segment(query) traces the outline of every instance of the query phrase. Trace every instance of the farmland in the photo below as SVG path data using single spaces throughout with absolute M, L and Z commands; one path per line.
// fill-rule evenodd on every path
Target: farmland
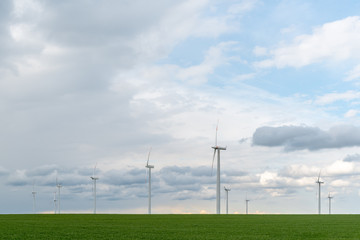
M 124 215 L 102 214 L 95 215 L 77 214 L 68 214 L 56 215 L 38 214 L 36 215 L 0 215 L 0 225 L 1 239 L 117 239 L 360 239 L 360 215 Z

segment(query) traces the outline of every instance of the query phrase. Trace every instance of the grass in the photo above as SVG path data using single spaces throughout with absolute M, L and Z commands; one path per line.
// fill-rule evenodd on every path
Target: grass
M 208 239 L 316 239 L 360 239 L 360 215 L 235 215 L 114 215 L 108 214 L 88 215 L 78 214 L 44 215 L 0 215 L 0 239 L 38 239 L 85 239 L 89 240 L 94 239 Z

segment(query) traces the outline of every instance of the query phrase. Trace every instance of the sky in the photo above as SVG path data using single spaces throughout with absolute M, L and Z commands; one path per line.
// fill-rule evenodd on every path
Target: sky
M 322 213 L 328 213 L 328 193 L 332 195 L 332 213 L 360 213 L 360 70 L 360 2 L 353 0 L 336 1 L 284 0 L 263 1 L 259 0 L 189 0 L 167 1 L 124 0 L 94 1 L 2 0 L 0 4 L 0 144 L 0 213 L 33 213 L 33 198 L 32 191 L 36 191 L 36 213 L 53 213 L 56 178 L 61 185 L 61 213 L 89 213 L 93 212 L 92 175 L 96 164 L 98 213 L 147 213 L 147 174 L 145 166 L 150 148 L 150 163 L 156 167 L 152 171 L 152 213 L 216 213 L 216 176 L 212 172 L 212 160 L 217 124 L 217 143 L 228 148 L 221 153 L 221 188 L 229 187 L 229 213 L 245 214 L 245 198 L 249 199 L 249 212 L 253 214 L 316 214 L 318 191 L 315 182 L 320 172 L 323 183 L 321 191 Z M 225 191 L 221 190 L 221 212 L 225 213 Z

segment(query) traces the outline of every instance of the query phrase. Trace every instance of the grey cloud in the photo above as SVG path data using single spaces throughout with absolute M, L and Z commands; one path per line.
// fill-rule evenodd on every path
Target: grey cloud
M 26 175 L 29 177 L 41 176 L 45 176 L 50 175 L 57 172 L 58 167 L 55 165 L 46 165 L 30 170 L 26 171 Z
M 192 198 L 199 199 L 214 199 L 214 189 L 208 187 L 216 184 L 216 175 L 211 176 L 211 167 L 205 166 L 192 167 L 186 166 L 167 166 L 153 173 L 152 178 L 152 182 L 153 194 L 158 195 L 169 194 L 172 199 L 183 200 Z M 17 170 L 10 174 L 6 180 L 7 185 L 19 187 L 21 186 L 30 188 L 34 182 L 37 191 L 41 191 L 41 187 L 48 190 L 51 188 L 55 189 L 56 181 L 56 176 L 59 182 L 63 187 L 64 194 L 85 194 L 88 198 L 91 193 L 91 182 L 90 178 L 93 169 L 89 167 L 70 168 L 53 165 L 44 165 L 28 170 Z M 98 168 L 99 185 L 98 194 L 98 198 L 111 201 L 115 200 L 147 197 L 147 176 L 144 168 L 129 168 L 131 169 L 117 170 L 115 169 L 107 171 Z M 242 176 L 247 174 L 243 172 L 232 170 L 230 171 L 224 170 L 222 174 L 223 183 L 231 183 L 234 176 Z M 102 184 L 106 188 L 100 188 Z
M 60 168 L 54 165 L 45 165 L 33 169 L 27 170 L 17 170 L 10 174 L 7 180 L 7 185 L 14 186 L 23 186 L 35 184 L 35 186 L 40 187 L 51 187 L 56 185 L 56 178 L 58 181 L 58 183 L 68 187 L 77 186 L 83 184 L 90 184 L 90 175 L 86 176 L 79 174 L 78 169 L 74 168 Z
M 247 142 L 249 139 L 250 138 L 241 138 L 239 141 L 240 144 Z
M 171 142 L 172 138 L 167 133 L 155 134 L 149 127 L 153 120 L 164 119 L 172 113 L 162 111 L 154 105 L 134 105 L 134 96 L 141 91 L 144 86 L 134 85 L 125 73 L 134 67 L 135 62 L 141 64 L 144 58 L 132 45 L 136 37 L 153 28 L 169 10 L 181 3 L 160 0 L 155 3 L 146 1 L 112 1 L 91 3 L 87 1 L 63 1 L 59 2 L 47 1 L 40 1 L 45 14 L 36 14 L 27 9 L 24 15 L 11 20 L 12 5 L 13 1 L 0 1 L 0 24 L 5 27 L 0 29 L 0 77 L 2 74 L 1 69 L 11 63 L 15 66 L 24 66 L 24 55 L 31 62 L 37 62 L 41 68 L 34 67 L 31 71 L 9 74 L 0 81 L 0 112 L 2 116 L 0 120 L 1 130 L 0 142 L 4 150 L 1 154 L 2 159 L 15 159 L 6 163 L 5 168 L 16 169 L 21 161 L 22 168 L 29 168 L 35 165 L 50 164 L 62 164 L 70 166 L 75 162 L 81 165 L 105 156 L 120 156 L 124 150 L 134 152 L 145 145 Z M 7 52 L 11 44 L 16 44 L 9 34 L 9 21 L 29 24 L 38 37 L 30 40 L 40 46 L 33 47 L 19 41 L 24 49 L 13 46 L 11 52 L 15 57 L 8 57 Z M 45 51 L 47 47 L 55 47 L 55 52 L 48 55 Z M 1 59 L 5 59 L 8 64 L 2 63 Z M 26 64 L 26 69 L 33 67 Z M 140 77 L 136 73 L 135 80 Z M 120 87 L 114 87 L 116 82 Z
M 166 10 L 175 4 L 168 1 L 162 1 L 150 2 L 141 0 L 127 1 L 128 2 L 111 0 L 106 2 L 70 1 L 47 1 L 43 6 L 45 9 L 47 17 L 41 24 L 42 28 L 46 28 L 50 37 L 55 41 L 60 41 L 67 44 L 75 44 L 81 46 L 92 44 L 102 44 L 107 42 L 107 37 L 110 37 L 118 41 L 127 40 L 134 37 L 138 34 L 159 21 L 159 19 Z M 104 34 L 97 34 L 101 32 Z
M 226 170 L 228 171 L 224 171 L 224 174 L 229 177 L 235 177 L 244 176 L 248 175 L 248 172 L 237 170 Z
M 360 154 L 354 154 L 350 155 L 348 155 L 342 160 L 345 162 L 360 162 Z
M 211 168 L 207 167 L 195 167 L 197 168 L 185 167 L 172 166 L 170 167 L 165 167 L 160 171 L 162 180 L 168 185 L 173 186 L 183 186 L 196 184 L 203 183 L 207 184 L 213 181 L 211 175 Z
M 0 166 L 0 178 L 2 176 L 6 176 L 10 174 L 10 171 Z
M 256 129 L 253 135 L 253 145 L 272 147 L 283 147 L 285 151 L 289 151 L 302 150 L 306 149 L 312 151 L 329 148 L 336 148 L 360 146 L 360 128 L 349 125 L 341 125 L 330 128 L 327 132 L 316 127 L 300 126 L 292 126 L 270 127 L 267 126 Z
M 105 173 L 107 174 L 102 178 L 102 182 L 112 185 L 129 186 L 133 185 L 146 184 L 146 180 L 145 169 L 131 169 L 127 171 L 119 170 L 111 170 Z

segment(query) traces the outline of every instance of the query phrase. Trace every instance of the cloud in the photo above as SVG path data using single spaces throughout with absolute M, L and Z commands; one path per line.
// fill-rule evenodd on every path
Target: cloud
M 347 155 L 344 159 L 343 161 L 346 162 L 360 162 L 360 154 L 353 154 L 351 155 Z
M 253 49 L 253 54 L 254 52 L 255 56 L 266 56 L 268 54 L 268 50 L 265 48 L 263 47 L 257 46 Z
M 0 167 L 0 177 L 9 175 L 10 171 L 1 166 Z
M 360 111 L 353 109 L 351 109 L 345 113 L 344 116 L 344 117 L 349 118 L 355 117 L 359 112 Z
M 198 65 L 191 66 L 187 68 L 183 68 L 178 70 L 177 76 L 180 80 L 187 81 L 194 83 L 203 83 L 207 82 L 207 77 L 214 72 L 216 68 L 222 65 L 228 64 L 232 59 L 231 57 L 227 57 L 224 53 L 232 51 L 238 43 L 233 41 L 228 42 L 222 42 L 217 45 L 212 47 L 208 50 L 202 63 Z M 252 77 L 254 76 L 250 76 L 250 78 Z
M 242 14 L 246 12 L 250 11 L 255 8 L 255 6 L 260 2 L 257 0 L 243 0 L 245 1 L 241 1 L 241 3 L 233 4 L 228 10 L 229 13 L 234 14 Z
M 257 128 L 253 135 L 253 145 L 257 146 L 278 147 L 283 147 L 285 151 L 305 150 L 306 149 L 312 151 L 328 148 L 338 148 L 360 146 L 360 128 L 349 125 L 334 126 L 327 131 L 325 131 L 315 127 L 299 126 L 262 127 Z
M 345 79 L 343 80 L 347 81 L 350 81 L 355 80 L 359 78 L 360 78 L 360 64 L 358 65 L 357 65 L 350 71 L 345 75 L 347 75 Z
M 145 169 L 131 168 L 133 169 L 123 170 L 111 170 L 106 172 L 102 174 L 101 180 L 103 183 L 112 185 L 117 186 L 129 186 L 142 184 L 146 184 L 147 179 Z M 153 181 L 157 179 L 153 178 Z
M 342 93 L 332 93 L 326 94 L 322 96 L 317 97 L 315 101 L 315 104 L 324 105 L 331 104 L 337 101 L 349 101 L 360 98 L 360 92 L 349 90 L 349 91 Z
M 281 176 L 290 177 L 296 179 L 298 179 L 306 177 L 312 177 L 316 176 L 319 172 L 320 171 L 318 167 L 313 166 L 309 166 L 302 164 L 294 164 L 296 165 L 285 166 L 283 169 L 279 170 L 279 175 Z
M 339 160 L 332 163 L 332 164 L 326 167 L 326 174 L 328 174 L 334 176 L 334 175 L 338 176 L 342 175 L 347 175 L 358 174 L 358 172 L 356 168 L 355 170 L 356 165 L 352 162 Z
M 336 21 L 327 23 L 319 27 L 314 28 L 312 34 L 306 35 L 301 35 L 295 38 L 291 44 L 284 44 L 270 51 L 271 58 L 261 61 L 255 63 L 256 66 L 264 68 L 271 67 L 283 68 L 286 67 L 294 67 L 298 68 L 315 63 L 326 61 L 341 61 L 349 59 L 358 59 L 360 52 L 360 17 L 356 16 L 352 16 Z M 352 74 L 350 74 L 350 79 L 352 78 Z

